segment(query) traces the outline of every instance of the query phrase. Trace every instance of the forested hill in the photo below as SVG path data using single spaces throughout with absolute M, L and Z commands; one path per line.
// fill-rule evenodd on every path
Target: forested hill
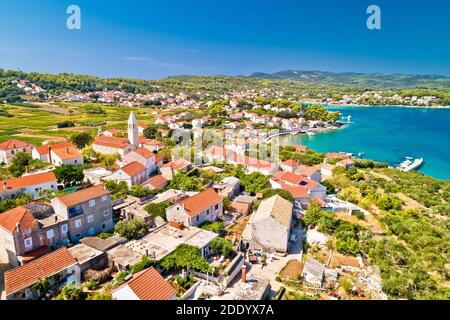
M 450 88 L 450 77 L 435 75 L 415 75 L 393 74 L 388 74 L 376 73 L 372 74 L 356 73 L 337 73 L 317 71 L 306 71 L 286 70 L 274 73 L 264 73 L 258 72 L 245 76 L 251 78 L 277 80 L 287 80 L 298 81 L 310 84 L 324 84 L 322 85 L 338 84 L 354 86 L 360 86 L 372 88 L 418 88 L 435 89 Z

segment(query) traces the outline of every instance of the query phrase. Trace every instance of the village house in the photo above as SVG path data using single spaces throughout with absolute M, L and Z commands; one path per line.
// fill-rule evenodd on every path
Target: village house
M 114 300 L 176 300 L 176 290 L 152 267 L 151 267 L 136 274 L 128 281 L 119 287 L 113 290 L 111 293 Z
M 81 154 L 75 147 L 71 146 L 61 148 L 53 149 L 50 145 L 49 150 L 49 162 L 55 166 L 68 165 L 80 165 L 84 164 L 84 160 Z
M 170 182 L 161 175 L 155 175 L 142 184 L 142 186 L 144 186 L 152 190 L 163 190 L 168 184 Z
M 160 141 L 156 139 L 145 139 L 145 141 L 142 141 L 141 139 L 141 145 L 145 148 L 152 152 L 157 152 L 165 147 L 166 145 L 165 143 Z
M 182 159 L 177 159 L 163 165 L 160 169 L 161 175 L 166 179 L 170 181 L 173 177 L 176 174 L 180 172 L 188 172 L 192 170 L 193 168 L 192 163 L 186 160 L 181 158 Z
M 259 206 L 256 212 L 252 214 L 249 221 L 246 226 L 242 235 L 243 242 L 244 242 L 247 249 L 258 250 L 264 249 L 270 252 L 275 252 L 286 253 L 288 250 L 288 244 L 291 227 L 293 204 L 287 200 L 278 195 L 275 195 L 270 198 L 263 200 Z
M 58 143 L 52 144 L 44 144 L 38 147 L 34 147 L 32 151 L 32 158 L 35 159 L 45 162 L 47 162 L 51 163 L 50 158 L 50 152 L 51 150 L 55 150 L 61 148 L 73 147 L 72 143 L 68 141 L 63 141 Z
M 128 138 L 123 138 L 111 137 L 103 135 L 102 131 L 99 129 L 99 135 L 94 141 L 92 145 L 93 150 L 100 153 L 107 154 L 118 154 L 122 157 L 139 147 L 138 123 L 133 112 L 131 112 L 128 121 Z
M 0 180 L 0 201 L 6 199 L 13 199 L 23 194 L 30 194 L 33 198 L 37 198 L 39 194 L 43 191 L 58 191 L 58 184 L 57 179 L 52 171 L 47 171 L 49 172 L 38 173 L 27 175 L 17 178 L 12 178 L 5 180 Z
M 148 175 L 147 170 L 144 165 L 137 161 L 134 161 L 122 167 L 110 175 L 103 179 L 117 182 L 115 183 L 119 183 L 124 180 L 130 189 L 133 185 L 139 185 L 143 183 L 147 180 Z
M 230 177 L 226 177 L 223 179 L 218 183 L 214 185 L 213 186 L 213 190 L 214 189 L 218 192 L 219 196 L 224 197 L 230 198 L 234 196 L 238 193 L 239 193 L 240 187 L 240 180 L 237 178 L 232 176 Z
M 283 172 L 279 171 L 272 176 L 270 180 L 271 187 L 275 189 L 286 189 L 286 186 L 295 187 L 302 187 L 306 189 L 309 198 L 316 197 L 321 199 L 325 199 L 326 195 L 326 187 L 317 182 L 306 177 L 302 175 L 296 174 L 289 172 Z
M 103 135 L 107 137 L 114 137 L 120 135 L 122 131 L 118 129 L 114 128 L 110 128 L 112 129 L 109 129 L 105 131 L 103 131 Z
M 96 167 L 92 168 L 83 170 L 84 178 L 84 182 L 96 185 L 102 184 L 102 183 L 106 178 L 112 174 L 112 172 L 104 168 L 100 167 Z
M 49 238 L 46 233 L 47 228 L 46 221 L 50 217 L 55 215 L 53 209 L 49 204 L 33 203 L 17 207 L 0 214 L 0 259 L 12 266 L 17 266 L 27 261 L 46 253 L 49 251 Z M 54 231 L 50 231 L 48 235 L 55 237 Z M 55 223 L 56 218 L 51 218 L 52 224 Z
M 9 165 L 11 162 L 13 158 L 15 158 L 16 154 L 20 152 L 26 153 L 30 153 L 31 154 L 34 147 L 35 146 L 31 144 L 26 142 L 14 139 L 11 139 L 0 143 L 0 164 L 3 163 Z
M 298 165 L 297 161 L 290 159 L 285 161 L 280 164 L 280 168 L 284 171 L 289 172 L 293 172 L 297 169 Z
M 147 149 L 143 147 L 141 147 L 131 152 L 124 156 L 122 161 L 122 165 L 126 165 L 130 164 L 134 162 L 138 162 L 144 166 L 146 170 L 146 175 L 147 175 L 146 179 L 153 173 L 157 170 L 156 161 L 156 155 Z
M 186 226 L 197 226 L 206 221 L 217 221 L 223 214 L 223 204 L 222 199 L 213 189 L 209 188 L 193 196 L 185 199 L 166 209 L 166 213 L 167 221 L 171 221 L 183 223 Z
M 40 280 L 45 279 L 48 281 L 47 290 L 57 287 L 62 287 L 64 284 L 73 282 L 77 284 L 80 284 L 81 273 L 77 262 L 67 248 L 63 247 L 46 255 L 36 259 L 22 266 L 6 271 L 4 275 L 5 279 L 5 292 L 7 300 L 34 300 L 41 297 L 46 293 L 35 287 Z
M 307 177 L 307 178 L 316 182 L 320 183 L 322 179 L 322 176 L 320 168 L 316 167 L 300 165 L 295 169 L 295 173 Z
M 345 159 L 338 161 L 336 164 L 336 166 L 340 166 L 345 168 L 346 169 L 347 169 L 355 165 L 355 162 L 351 159 Z
M 92 236 L 99 233 L 108 231 L 113 228 L 111 193 L 102 185 L 98 185 L 84 189 L 52 199 L 51 203 L 55 211 L 55 214 L 64 218 L 67 222 L 66 228 L 69 233 L 69 238 L 71 242 L 76 243 L 83 237 L 88 235 Z

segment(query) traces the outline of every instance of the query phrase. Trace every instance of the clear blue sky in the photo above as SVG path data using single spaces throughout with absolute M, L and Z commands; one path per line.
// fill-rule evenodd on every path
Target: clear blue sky
M 274 72 L 286 69 L 363 72 L 373 72 L 450 75 L 450 23 L 450 1 L 446 0 L 278 0 L 130 0 L 124 1 L 108 0 L 0 0 L 0 68 L 42 72 L 67 72 L 91 74 L 107 77 L 134 77 L 151 79 L 180 74 L 216 74 L 239 75 L 257 71 Z M 71 4 L 79 5 L 82 11 L 82 30 L 72 32 L 66 28 L 66 7 Z M 366 8 L 371 4 L 380 5 L 382 12 L 382 31 L 371 31 L 366 28 Z

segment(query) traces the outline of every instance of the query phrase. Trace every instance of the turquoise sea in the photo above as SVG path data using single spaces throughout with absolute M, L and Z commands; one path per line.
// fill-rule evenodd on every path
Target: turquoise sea
M 317 134 L 313 136 L 301 135 L 282 137 L 281 144 L 296 144 L 305 145 L 319 152 L 341 151 L 354 153 L 356 155 L 360 152 L 364 152 L 364 158 L 386 162 L 395 167 L 407 156 L 418 158 L 424 157 L 424 165 L 418 170 L 425 174 L 440 179 L 446 180 L 450 179 L 450 109 L 439 109 L 388 107 L 327 107 L 333 111 L 340 111 L 343 116 L 351 115 L 351 123 L 343 128 L 335 131 Z

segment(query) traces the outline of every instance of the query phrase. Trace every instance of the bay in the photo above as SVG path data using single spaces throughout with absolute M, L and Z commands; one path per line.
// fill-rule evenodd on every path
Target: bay
M 360 152 L 364 152 L 364 158 L 386 162 L 392 166 L 396 166 L 407 157 L 424 158 L 424 165 L 418 170 L 425 174 L 436 178 L 446 180 L 450 179 L 450 109 L 387 107 L 326 107 L 332 111 L 339 111 L 344 116 L 351 115 L 351 123 L 338 130 L 309 136 L 304 134 L 293 136 L 280 137 L 282 144 L 294 144 L 305 145 L 319 152 L 350 152 L 356 155 Z

